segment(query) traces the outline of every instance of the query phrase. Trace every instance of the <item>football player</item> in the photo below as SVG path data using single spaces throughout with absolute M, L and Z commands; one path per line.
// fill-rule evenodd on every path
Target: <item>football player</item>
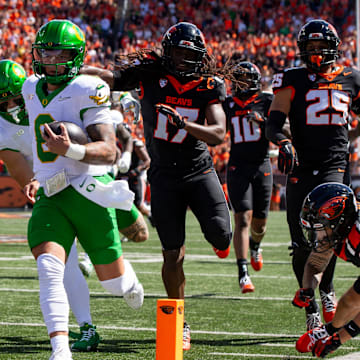
M 25 108 L 24 100 L 21 95 L 21 88 L 26 79 L 26 75 L 25 71 L 21 65 L 10 60 L 1 60 L 0 65 L 0 157 L 4 162 L 11 176 L 23 187 L 32 179 L 34 175 L 32 169 L 32 152 L 31 147 L 28 117 Z M 82 331 L 87 332 L 87 338 L 73 344 L 74 350 L 83 351 L 95 350 L 100 340 L 100 338 L 96 331 L 96 327 L 92 325 L 92 320 L 90 312 L 89 290 L 86 281 L 80 271 L 78 266 L 76 242 L 72 246 L 65 268 L 64 277 L 64 284 L 67 294 L 69 304 Z M 35 180 L 32 184 L 35 191 L 40 186 Z M 34 194 L 29 200 L 34 204 L 35 200 Z
M 298 45 L 301 58 L 305 65 L 304 67 L 286 69 L 285 71 L 274 75 L 273 88 L 275 95 L 270 110 L 269 120 L 266 125 L 266 136 L 275 144 L 279 145 L 278 167 L 281 172 L 287 174 L 286 197 L 287 219 L 289 226 L 293 250 L 292 257 L 293 270 L 301 289 L 305 263 L 311 251 L 308 247 L 302 232 L 298 218 L 304 198 L 315 186 L 325 182 L 343 182 L 348 159 L 348 124 L 350 110 L 360 114 L 360 76 L 357 70 L 337 64 L 340 40 L 334 27 L 324 20 L 311 20 L 302 27 L 298 36 Z M 331 321 L 336 309 L 336 299 L 332 280 L 336 261 L 335 255 L 325 271 L 319 286 L 324 322 Z M 314 298 L 306 309 L 307 325 L 308 330 L 322 324 L 318 306 Z M 289 118 L 292 140 L 286 138 L 281 129 L 287 117 Z
M 162 279 L 169 298 L 184 299 L 185 279 L 183 268 L 185 252 L 185 220 L 187 208 L 190 207 L 198 220 L 205 238 L 213 247 L 219 257 L 225 257 L 229 255 L 232 232 L 229 210 L 223 191 L 213 167 L 212 159 L 206 146 L 219 144 L 223 141 L 226 131 L 226 118 L 221 103 L 225 98 L 225 88 L 224 81 L 211 75 L 204 74 L 205 59 L 207 51 L 203 34 L 195 25 L 187 22 L 180 22 L 170 27 L 163 36 L 162 42 L 163 54 L 159 57 L 155 53 L 131 54 L 126 61 L 119 61 L 115 71 L 111 71 L 93 68 L 83 69 L 88 73 L 98 75 L 108 82 L 112 90 L 129 90 L 139 87 L 146 143 L 151 160 L 148 176 L 151 189 L 151 211 L 163 249 Z M 184 326 L 183 347 L 186 350 L 190 349 L 190 329 L 186 322 Z
M 350 262 L 356 266 L 360 267 L 360 230 L 359 213 L 354 193 L 348 186 L 338 183 L 326 183 L 316 187 L 305 199 L 301 212 L 301 224 L 304 230 L 308 244 L 312 251 L 306 262 L 303 281 L 304 291 L 307 295 L 304 299 L 304 306 L 307 306 L 313 295 L 313 290 L 319 283 L 323 272 L 334 254 L 346 261 Z M 299 352 L 311 352 L 318 357 L 322 358 L 331 353 L 347 341 L 360 333 L 360 276 L 349 289 L 340 298 L 335 314 L 331 322 L 309 331 L 301 336 L 296 343 L 296 347 Z
M 153 222 L 150 209 L 145 205 L 144 200 L 146 185 L 145 180 L 146 172 L 150 166 L 150 158 L 145 146 L 143 142 L 137 138 L 133 138 L 133 150 L 131 154 L 131 161 L 130 166 L 127 172 L 118 174 L 118 177 L 127 179 L 129 186 L 130 190 L 134 192 L 135 196 L 134 203 L 142 215 L 147 216 L 150 222 L 153 226 Z M 125 128 L 130 136 L 132 132 L 130 127 L 127 123 L 123 123 L 124 130 Z
M 267 217 L 269 209 L 272 190 L 272 173 L 269 155 L 269 142 L 265 136 L 265 124 L 273 94 L 261 92 L 261 74 L 259 69 L 255 64 L 248 62 L 238 62 L 238 71 L 234 75 L 246 80 L 248 86 L 244 89 L 239 89 L 233 85 L 232 96 L 227 98 L 223 105 L 227 120 L 227 126 L 230 130 L 231 142 L 230 156 L 227 169 L 227 183 L 230 203 L 234 213 L 235 226 L 234 233 L 234 247 L 239 273 L 239 283 L 242 293 L 253 292 L 255 288 L 248 273 L 247 258 L 250 243 L 251 265 L 255 271 L 261 270 L 263 263 L 260 244 L 265 234 Z
M 72 359 L 68 343 L 68 304 L 63 282 L 65 263 L 71 247 L 76 236 L 91 259 L 102 286 L 112 294 L 123 297 L 130 307 L 137 309 L 142 306 L 144 295 L 143 287 L 139 282 L 130 262 L 123 258 L 116 217 L 115 208 L 130 210 L 133 205 L 133 194 L 129 191 L 126 183 L 113 181 L 107 173 L 109 166 L 115 161 L 116 151 L 115 133 L 110 115 L 109 88 L 101 79 L 89 76 L 79 76 L 79 70 L 84 60 L 86 40 L 82 30 L 75 24 L 67 20 L 52 20 L 44 25 L 38 30 L 32 49 L 34 75 L 29 77 L 23 84 L 22 93 L 28 113 L 34 163 L 34 174 L 40 186 L 36 194 L 36 200 L 28 227 L 28 237 L 29 245 L 37 263 L 40 288 L 40 305 L 50 338 L 52 349 L 51 360 Z M 69 121 L 79 125 L 92 141 L 85 145 L 73 144 L 64 125 L 60 134 L 56 135 L 47 124 L 54 121 Z M 34 196 L 33 180 L 25 186 L 25 193 L 29 196 Z

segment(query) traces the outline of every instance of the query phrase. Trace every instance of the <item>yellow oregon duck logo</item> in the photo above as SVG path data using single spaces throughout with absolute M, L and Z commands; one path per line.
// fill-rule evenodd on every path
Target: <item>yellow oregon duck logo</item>
M 13 64 L 12 66 L 12 70 L 14 74 L 18 77 L 22 78 L 25 77 L 25 71 L 20 67 L 16 64 Z
M 89 96 L 90 99 L 94 101 L 97 105 L 101 105 L 105 103 L 109 100 L 109 95 L 107 89 L 104 85 L 98 85 L 96 89 L 96 95 L 94 96 Z
M 85 40 L 85 36 L 83 32 L 80 28 L 75 25 L 73 25 L 73 28 L 72 26 L 75 36 L 79 39 L 77 40 L 83 41 Z

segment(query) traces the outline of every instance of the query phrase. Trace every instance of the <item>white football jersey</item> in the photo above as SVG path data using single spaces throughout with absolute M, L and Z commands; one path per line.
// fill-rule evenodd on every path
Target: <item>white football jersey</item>
M 23 84 L 22 91 L 29 117 L 30 132 L 32 135 L 32 147 L 35 176 L 39 181 L 42 186 L 45 181 L 64 169 L 70 179 L 80 174 L 99 175 L 104 175 L 109 167 L 100 165 L 92 165 L 55 154 L 48 150 L 41 135 L 44 123 L 49 123 L 55 121 L 66 121 L 75 123 L 79 126 L 86 132 L 86 128 L 90 125 L 98 123 L 105 123 L 112 124 L 110 113 L 110 104 L 109 100 L 110 92 L 108 85 L 98 77 L 84 75 L 76 76 L 72 81 L 47 95 L 42 88 L 45 84 L 45 80 L 32 75 Z M 86 113 L 89 109 L 93 110 L 100 109 L 107 116 L 99 118 Z
M 0 117 L 0 150 L 8 150 L 17 151 L 21 152 L 31 165 L 32 163 L 32 153 L 31 140 L 30 136 L 29 127 L 27 121 L 17 124 L 1 116 Z

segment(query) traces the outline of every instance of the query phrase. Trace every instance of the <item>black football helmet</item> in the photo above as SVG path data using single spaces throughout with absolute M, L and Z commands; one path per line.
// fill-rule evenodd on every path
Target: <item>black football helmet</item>
M 357 217 L 357 206 L 355 194 L 348 186 L 340 183 L 324 183 L 316 187 L 306 196 L 300 215 L 300 222 L 304 232 L 308 245 L 316 251 L 319 246 L 321 250 L 322 245 L 329 244 L 331 248 L 337 247 L 338 243 L 340 245 L 349 233 Z M 325 231 L 327 235 L 320 240 L 316 234 L 320 231 Z
M 207 51 L 204 36 L 202 33 L 194 24 L 186 22 L 180 22 L 170 27 L 163 36 L 162 43 L 163 51 L 162 62 L 167 71 L 177 76 L 183 77 L 186 76 L 191 76 L 199 72 L 203 64 L 203 59 Z M 175 56 L 174 49 L 186 49 L 183 55 L 177 58 Z
M 339 52 L 338 47 L 340 43 L 340 39 L 334 26 L 324 20 L 319 19 L 310 21 L 303 26 L 298 35 L 297 44 L 300 51 L 299 55 L 304 63 L 312 70 L 319 73 L 324 65 L 328 65 L 336 61 L 339 56 Z M 328 48 L 314 51 L 307 51 L 306 48 L 307 42 L 315 40 L 325 40 L 328 44 Z
M 248 87 L 241 89 L 233 85 L 232 88 L 233 94 L 238 97 L 242 98 L 251 96 L 260 90 L 261 86 L 261 73 L 259 69 L 256 65 L 252 63 L 247 61 L 242 61 L 244 62 L 239 62 L 236 66 L 234 70 L 233 75 L 235 79 L 246 83 Z

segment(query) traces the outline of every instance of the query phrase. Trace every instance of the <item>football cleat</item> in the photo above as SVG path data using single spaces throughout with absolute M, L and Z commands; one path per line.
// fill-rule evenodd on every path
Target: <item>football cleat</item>
M 251 264 L 252 268 L 256 271 L 260 271 L 262 269 L 263 265 L 262 249 L 260 248 L 256 249 L 258 250 L 250 250 L 251 256 Z
M 51 356 L 50 356 L 49 360 L 73 360 L 72 355 L 70 349 L 66 348 L 62 349 L 60 349 L 56 351 L 52 352 Z
M 322 327 L 312 329 L 312 330 L 308 331 L 299 338 L 296 343 L 296 350 L 301 353 L 312 352 L 313 349 L 317 341 L 322 340 L 328 337 L 329 335 L 327 331 L 323 325 Z
M 79 263 L 80 270 L 81 270 L 84 276 L 89 277 L 93 271 L 94 269 L 94 267 L 88 255 L 85 253 L 83 258 Z
M 249 275 L 247 274 L 244 275 L 244 276 L 239 279 L 239 283 L 241 290 L 242 293 L 254 292 L 255 290 L 255 289 L 254 285 L 253 285 Z
M 81 339 L 81 333 L 74 332 L 69 329 L 68 335 L 69 337 L 70 338 L 78 340 Z
M 183 350 L 185 351 L 190 350 L 191 346 L 191 345 L 190 326 L 185 322 L 184 321 L 183 332 Z
M 140 309 L 143 304 L 144 298 L 144 290 L 142 284 L 136 280 L 136 283 L 131 290 L 124 294 L 124 299 L 129 306 L 135 310 Z
M 324 292 L 326 291 L 320 290 L 320 294 L 322 305 L 322 310 L 324 322 L 327 323 L 331 322 L 335 314 L 337 306 L 337 302 L 334 290 L 328 293 Z
M 100 337 L 96 331 L 96 326 L 91 325 L 91 324 L 86 323 L 81 327 L 80 328 L 81 338 L 74 343 L 72 344 L 71 349 L 74 351 L 79 351 L 83 352 L 94 351 L 97 347 L 100 342 Z
M 318 328 L 322 326 L 321 317 L 319 312 L 314 312 L 316 313 L 306 313 L 306 321 L 307 331 L 314 330 L 312 329 Z
M 124 236 L 121 238 L 121 242 L 127 242 L 130 240 L 125 236 Z
M 230 252 L 230 244 L 229 247 L 227 249 L 223 250 L 216 249 L 214 246 L 213 249 L 216 255 L 220 258 L 224 258 L 228 257 L 228 256 Z

